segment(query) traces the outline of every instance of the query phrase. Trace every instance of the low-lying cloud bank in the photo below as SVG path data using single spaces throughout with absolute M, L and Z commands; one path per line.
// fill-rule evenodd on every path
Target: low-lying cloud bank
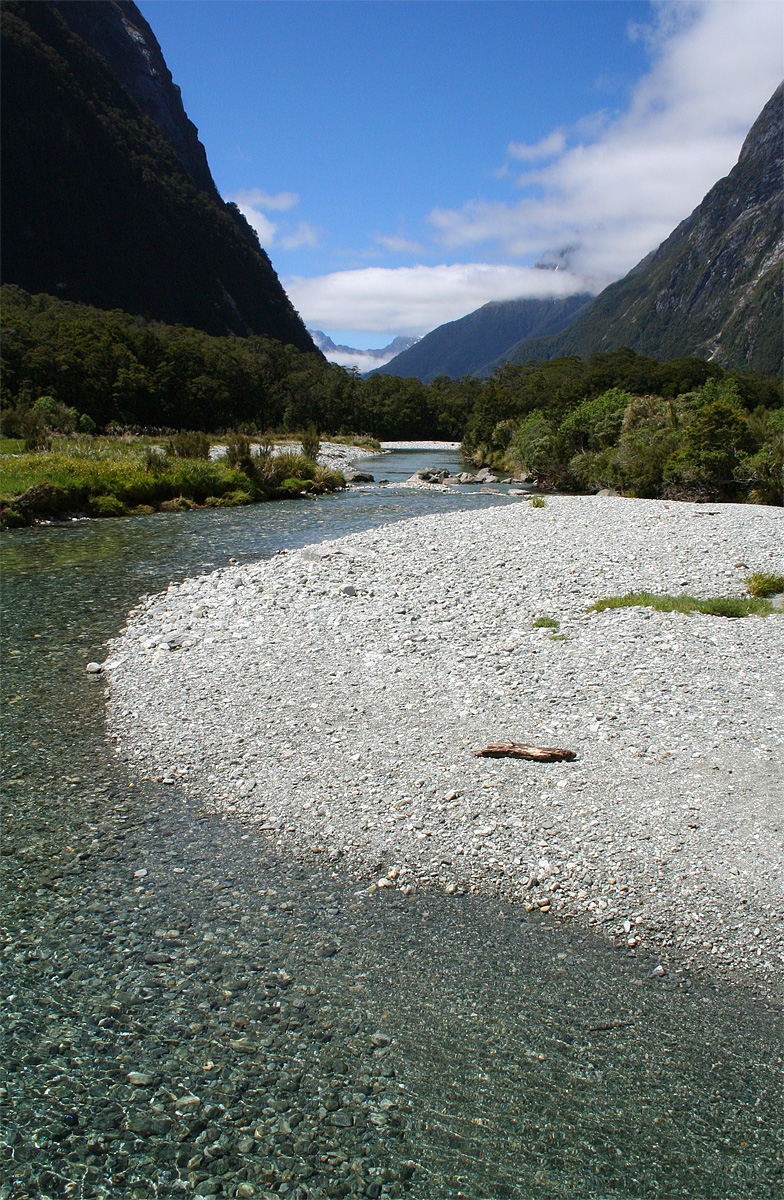
M 291 277 L 283 281 L 288 294 L 310 326 L 385 331 L 390 330 L 420 335 L 439 325 L 457 319 L 488 302 L 524 298 L 559 298 L 586 290 L 585 281 L 568 270 L 552 271 L 520 266 L 469 263 L 463 264 L 390 268 L 372 267 L 334 273 L 313 278 Z

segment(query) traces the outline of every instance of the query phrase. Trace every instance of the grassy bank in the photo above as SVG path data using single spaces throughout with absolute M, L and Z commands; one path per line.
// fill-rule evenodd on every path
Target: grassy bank
M 238 452 L 220 461 L 166 454 L 163 448 L 136 440 L 104 438 L 57 438 L 49 450 L 0 456 L 0 528 L 12 528 L 75 514 L 101 517 L 183 510 L 198 507 L 231 507 L 333 491 L 345 485 L 342 475 L 321 466 L 301 454 L 253 455 L 240 445 Z

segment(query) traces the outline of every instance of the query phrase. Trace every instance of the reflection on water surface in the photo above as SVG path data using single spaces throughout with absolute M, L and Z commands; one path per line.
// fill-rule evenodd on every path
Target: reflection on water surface
M 632 957 L 583 931 L 485 899 L 439 895 L 356 895 L 351 879 L 283 859 L 256 834 L 189 807 L 175 790 L 129 780 L 103 741 L 103 686 L 83 671 L 140 596 L 190 574 L 412 514 L 507 501 L 477 494 L 439 495 L 372 490 L 308 502 L 57 526 L 6 534 L 2 547 L 6 789 L 3 845 L 8 918 L 6 1079 L 2 1093 L 5 1196 L 198 1195 L 488 1197 L 772 1197 L 782 1194 L 781 1017 L 741 990 L 724 991 L 705 978 L 651 975 L 654 962 Z M 400 464 L 408 474 L 428 455 Z

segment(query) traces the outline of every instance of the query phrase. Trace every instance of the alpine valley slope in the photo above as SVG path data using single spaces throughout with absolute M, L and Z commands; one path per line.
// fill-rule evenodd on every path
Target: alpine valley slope
M 133 2 L 108 0 L 98 3 L 6 0 L 2 5 L 2 279 L 33 293 L 47 293 L 106 309 L 118 309 L 169 323 L 191 326 L 213 334 L 260 334 L 318 354 L 253 231 L 234 205 L 224 203 L 215 187 L 197 131 L 187 117 L 153 32 Z
M 657 249 L 649 254 L 622 279 L 608 286 L 593 300 L 576 308 L 558 330 L 513 330 L 521 305 L 554 303 L 511 301 L 485 306 L 459 321 L 437 328 L 382 370 L 427 380 L 439 375 L 487 375 L 504 361 L 541 361 L 569 355 L 586 356 L 627 347 L 661 362 L 689 355 L 717 361 L 722 367 L 781 373 L 784 348 L 782 333 L 782 261 L 784 254 L 782 211 L 784 168 L 784 85 L 780 85 L 748 133 L 735 168 L 712 188 L 700 204 Z M 499 345 L 506 325 L 510 333 L 505 345 Z
M 492 362 L 502 357 L 524 337 L 539 337 L 556 333 L 566 326 L 592 298 L 589 292 L 561 299 L 525 299 L 502 302 L 490 302 L 464 317 L 436 328 L 374 373 L 417 378 L 427 384 L 440 375 L 458 378 L 468 375 L 489 374 Z

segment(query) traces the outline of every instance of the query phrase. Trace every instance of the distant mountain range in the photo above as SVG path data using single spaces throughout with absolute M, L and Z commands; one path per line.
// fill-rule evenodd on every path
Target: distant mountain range
M 415 377 L 426 383 L 439 376 L 458 377 L 489 374 L 495 361 L 502 357 L 524 337 L 538 337 L 559 332 L 592 300 L 590 292 L 562 299 L 529 299 L 490 303 L 460 319 L 440 326 L 423 337 L 410 349 L 406 349 L 391 362 L 380 368 L 378 373 Z
M 416 337 L 399 336 L 386 346 L 379 349 L 361 350 L 340 344 L 335 344 L 333 340 L 321 330 L 307 329 L 317 348 L 323 352 L 327 360 L 347 368 L 356 368 L 362 373 L 367 373 L 388 363 L 401 353 L 413 347 L 420 339 Z
M 284 291 L 256 235 L 234 204 L 225 204 L 216 190 L 196 128 L 188 119 L 153 32 L 135 4 L 125 0 L 34 0 L 7 0 L 2 5 L 2 282 L 107 309 L 116 309 L 217 334 L 263 334 L 317 355 L 317 350 Z
M 621 279 L 588 303 L 585 296 L 563 301 L 511 301 L 487 305 L 459 321 L 438 327 L 382 371 L 429 381 L 439 375 L 487 375 L 503 361 L 547 360 L 567 355 L 585 356 L 626 347 L 661 361 L 692 355 L 715 361 L 726 368 L 752 368 L 762 373 L 780 373 L 783 366 L 782 301 L 784 138 L 784 84 L 778 88 L 747 135 L 736 167 L 713 187 L 693 213 L 657 248 Z M 546 327 L 549 322 L 560 323 L 559 328 Z M 539 318 L 541 328 L 530 327 Z

